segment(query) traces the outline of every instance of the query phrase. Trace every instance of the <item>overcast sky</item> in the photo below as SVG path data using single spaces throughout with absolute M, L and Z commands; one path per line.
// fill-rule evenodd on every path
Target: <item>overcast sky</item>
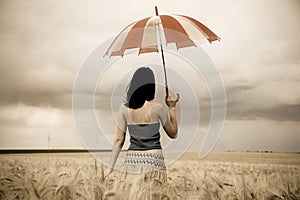
M 48 133 L 51 138 L 50 148 L 82 148 L 76 131 L 72 111 L 72 96 L 73 84 L 83 62 L 95 48 L 118 33 L 131 22 L 154 14 L 154 6 L 158 5 L 160 13 L 173 13 L 187 15 L 199 20 L 210 28 L 221 38 L 220 42 L 202 46 L 219 70 L 225 86 L 227 98 L 227 114 L 224 129 L 215 150 L 251 150 L 300 151 L 300 48 L 300 0 L 279 0 L 201 1 L 197 0 L 175 1 L 160 0 L 152 1 L 129 0 L 125 1 L 82 1 L 76 0 L 50 1 L 0 1 L 0 148 L 48 148 Z M 202 136 L 198 136 L 191 148 L 198 151 Z M 112 133 L 107 133 L 113 137 L 115 127 L 111 127 Z

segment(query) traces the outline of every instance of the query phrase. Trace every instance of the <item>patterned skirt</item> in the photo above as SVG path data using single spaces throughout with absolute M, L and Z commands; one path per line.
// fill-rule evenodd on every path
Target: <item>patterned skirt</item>
M 145 179 L 156 179 L 162 182 L 165 182 L 167 178 L 165 162 L 164 161 L 164 157 L 161 149 L 156 149 L 158 150 L 138 151 L 128 151 L 125 158 L 123 169 L 126 173 L 128 175 L 132 178 L 133 176 Z

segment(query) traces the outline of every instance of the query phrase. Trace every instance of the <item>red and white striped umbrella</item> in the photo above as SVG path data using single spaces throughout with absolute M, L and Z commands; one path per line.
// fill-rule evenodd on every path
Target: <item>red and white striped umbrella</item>
M 138 48 L 139 50 L 139 54 L 142 53 L 157 52 L 161 50 L 165 76 L 166 92 L 168 97 L 167 79 L 165 67 L 165 63 L 163 49 L 163 44 L 175 43 L 178 49 L 183 47 L 196 46 L 196 42 L 211 42 L 216 40 L 220 40 L 220 38 L 208 28 L 204 25 L 198 21 L 190 17 L 181 15 L 158 15 L 157 7 L 155 6 L 156 16 L 145 18 L 138 21 L 132 23 L 122 30 L 109 47 L 106 52 L 105 56 L 123 56 L 126 50 Z

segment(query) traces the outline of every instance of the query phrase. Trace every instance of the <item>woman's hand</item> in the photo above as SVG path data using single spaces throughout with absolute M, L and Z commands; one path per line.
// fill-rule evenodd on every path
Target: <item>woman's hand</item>
M 165 101 L 168 107 L 171 108 L 175 108 L 176 104 L 179 100 L 180 97 L 178 93 L 177 96 L 175 99 L 173 99 L 169 96 L 166 96 L 166 97 Z
M 179 94 L 177 94 L 177 97 L 173 99 L 169 96 L 166 96 L 165 102 L 169 108 L 169 112 L 170 120 L 167 116 L 167 120 L 166 120 L 164 125 L 164 129 L 170 138 L 174 139 L 177 137 L 178 129 L 177 121 L 176 116 L 176 104 L 179 100 Z

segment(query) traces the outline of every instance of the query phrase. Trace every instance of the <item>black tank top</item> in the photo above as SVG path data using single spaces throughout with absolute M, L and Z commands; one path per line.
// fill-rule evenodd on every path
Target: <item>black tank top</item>
M 159 131 L 160 127 L 160 123 L 158 121 L 157 123 L 145 124 L 128 124 L 128 128 L 130 137 L 130 143 L 129 150 L 142 150 L 157 149 L 161 149 L 160 139 L 160 135 Z

